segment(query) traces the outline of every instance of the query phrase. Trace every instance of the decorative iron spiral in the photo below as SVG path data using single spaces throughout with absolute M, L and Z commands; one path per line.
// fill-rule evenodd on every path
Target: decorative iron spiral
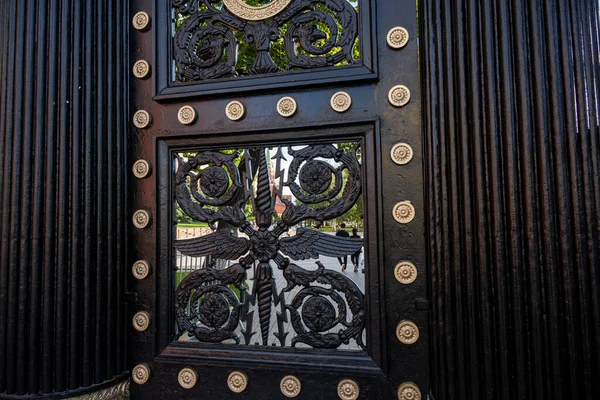
M 260 263 L 258 267 L 257 280 L 258 278 L 257 291 L 259 314 L 259 318 L 263 345 L 268 345 L 268 341 L 272 301 L 273 291 L 272 289 L 273 281 L 271 268 L 268 263 Z

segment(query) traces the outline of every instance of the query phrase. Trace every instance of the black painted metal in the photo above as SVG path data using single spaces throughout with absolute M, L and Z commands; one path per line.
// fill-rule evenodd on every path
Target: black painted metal
M 598 284 L 600 238 L 598 234 L 600 151 L 598 140 L 598 3 L 590 0 L 521 1 L 515 0 L 434 0 L 421 3 L 427 160 L 429 251 L 431 264 L 433 392 L 437 399 L 488 398 L 593 398 L 599 389 L 600 307 Z M 130 116 L 122 99 L 127 87 L 130 61 L 123 63 L 130 16 L 124 2 L 92 0 L 0 1 L 0 396 L 59 393 L 108 381 L 125 371 L 122 293 L 124 258 L 126 149 L 123 132 Z M 155 129 L 130 135 L 136 156 L 169 155 L 164 147 L 238 140 L 251 133 L 255 142 L 314 135 L 313 127 L 330 124 L 317 135 L 340 136 L 333 126 L 353 135 L 371 138 L 368 154 L 386 154 L 397 140 L 408 140 L 417 151 L 415 162 L 400 173 L 386 156 L 372 159 L 367 195 L 376 206 L 369 216 L 382 222 L 368 231 L 378 241 L 370 251 L 371 262 L 387 268 L 371 277 L 375 285 L 394 278 L 389 269 L 398 259 L 413 258 L 425 278 L 423 242 L 416 230 L 400 228 L 386 216 L 398 197 L 409 198 L 423 211 L 421 170 L 418 89 L 405 113 L 383 107 L 390 85 L 417 81 L 415 10 L 398 12 L 398 1 L 379 1 L 369 9 L 378 24 L 360 28 L 377 34 L 368 47 L 373 49 L 373 59 L 357 69 L 301 76 L 311 91 L 299 91 L 283 78 L 259 78 L 240 90 L 249 115 L 236 126 L 221 115 L 232 85 L 218 83 L 198 95 L 223 97 L 207 101 L 189 100 L 201 111 L 202 125 L 178 127 L 175 116 L 182 95 L 199 94 L 195 85 L 160 92 L 172 102 L 154 104 L 149 96 L 168 86 L 142 81 L 135 104 L 155 111 Z M 407 289 L 387 284 L 378 300 L 397 299 L 393 309 L 371 304 L 371 314 L 383 316 L 378 327 L 391 333 L 400 318 L 414 319 L 423 329 L 423 341 L 403 352 L 391 334 L 373 344 L 373 364 L 357 357 L 344 369 L 332 353 L 308 367 L 301 353 L 287 357 L 267 348 L 257 364 L 244 359 L 248 354 L 239 351 L 235 366 L 259 365 L 249 373 L 251 383 L 280 372 L 268 363 L 285 360 L 301 379 L 332 389 L 340 376 L 330 373 L 330 365 L 355 376 L 361 385 L 383 381 L 375 371 L 386 370 L 396 386 L 406 378 L 428 387 L 424 361 L 428 355 L 424 292 L 426 278 Z M 181 364 L 205 362 L 208 366 L 203 383 L 211 395 L 227 393 L 221 386 L 233 364 L 214 361 L 227 354 L 201 349 L 193 353 L 179 344 L 160 354 L 172 338 L 159 331 L 140 335 L 132 345 L 129 361 L 165 362 L 156 380 L 171 385 Z M 263 113 L 283 94 L 293 93 L 301 107 L 294 121 Z M 389 52 L 382 40 L 390 26 L 405 25 L 414 36 L 403 52 Z M 168 298 L 169 281 L 151 280 L 130 285 L 140 291 L 139 304 L 150 307 L 157 303 L 143 291 Z M 345 116 L 328 113 L 326 99 L 340 87 L 352 93 L 354 106 Z M 136 186 L 133 201 L 156 211 L 156 204 L 142 202 L 170 183 L 150 180 Z M 140 253 L 161 245 L 155 265 L 164 264 L 165 245 L 150 231 L 133 237 Z M 136 57 L 154 58 L 154 40 L 134 39 Z M 159 21 L 168 14 L 154 14 L 157 2 L 131 1 L 137 11 L 143 5 Z M 277 394 L 277 382 L 271 378 L 259 389 Z M 173 320 L 167 311 L 156 311 L 157 324 Z M 157 224 L 166 230 L 171 220 L 155 212 Z M 417 225 L 427 220 L 418 214 Z
M 231 13 L 225 6 L 218 8 L 208 0 L 173 0 L 173 9 L 184 18 L 174 37 L 174 57 L 177 68 L 177 80 L 183 82 L 237 76 L 236 67 L 238 60 L 238 40 L 233 32 L 239 32 L 243 43 L 255 45 L 254 64 L 247 69 L 249 75 L 269 74 L 281 71 L 280 67 L 275 63 L 270 54 L 271 46 L 273 42 L 283 37 L 287 59 L 287 70 L 298 68 L 309 69 L 333 66 L 342 62 L 355 63 L 353 53 L 358 31 L 358 16 L 354 7 L 348 1 L 321 0 L 293 1 L 281 12 L 266 21 L 250 22 Z M 320 29 L 316 23 L 321 23 L 330 33 L 329 35 Z M 304 54 L 298 53 L 297 44 L 301 46 Z M 282 28 L 288 24 L 287 30 Z M 318 44 L 321 39 L 324 43 Z
M 600 85 L 598 1 L 592 0 L 435 0 L 422 2 L 423 51 L 427 165 L 432 309 L 432 387 L 436 399 L 593 399 L 600 391 L 600 238 L 598 220 L 600 201 L 599 91 Z
M 136 293 L 134 312 L 145 311 L 151 315 L 151 325 L 145 332 L 129 331 L 129 367 L 143 362 L 150 365 L 152 376 L 146 385 L 132 384 L 132 397 L 141 399 L 159 395 L 181 398 L 280 398 L 279 381 L 287 374 L 294 374 L 302 381 L 303 391 L 299 399 L 336 399 L 337 385 L 343 377 L 355 379 L 361 387 L 361 398 L 396 399 L 398 386 L 405 381 L 415 382 L 425 394 L 428 390 L 428 335 L 426 297 L 427 274 L 425 260 L 423 184 L 420 93 L 419 86 L 415 2 L 393 0 L 361 1 L 362 10 L 366 10 L 358 29 L 365 55 L 364 64 L 320 69 L 172 84 L 170 47 L 172 42 L 170 1 L 132 0 L 132 14 L 143 9 L 153 18 L 151 31 L 132 33 L 130 63 L 143 58 L 152 65 L 153 77 L 133 82 L 132 109 L 146 109 L 153 117 L 152 127 L 132 130 L 129 136 L 133 157 L 147 160 L 152 166 L 152 176 L 136 181 L 131 189 L 132 209 L 146 209 L 152 214 L 152 223 L 148 228 L 131 231 L 132 260 L 144 258 L 152 264 L 154 273 L 144 280 L 130 279 L 130 291 Z M 365 327 L 367 340 L 364 350 L 355 351 L 256 345 L 251 346 L 176 340 L 177 318 L 173 244 L 176 189 L 173 160 L 176 154 L 219 150 L 336 143 L 361 142 L 361 182 L 365 205 L 365 261 L 366 267 Z M 412 260 L 419 268 L 419 278 L 412 285 L 402 285 L 394 278 L 394 268 L 401 260 Z M 402 344 L 396 337 L 397 324 L 404 319 L 414 321 L 420 329 L 420 339 L 413 345 Z M 400 51 L 393 50 L 386 44 L 386 33 L 396 25 L 404 26 L 412 34 L 409 44 Z M 391 147 L 401 141 L 408 142 L 415 150 L 414 160 L 406 166 L 395 165 L 390 156 Z M 414 221 L 402 226 L 392 218 L 392 210 L 398 201 L 410 200 L 417 210 Z M 405 108 L 394 108 L 388 101 L 388 91 L 397 84 L 409 85 L 413 96 Z M 249 377 L 249 387 L 239 396 L 227 388 L 227 376 L 234 370 L 244 371 Z M 191 391 L 180 388 L 176 376 L 184 366 L 198 370 L 199 382 Z M 337 113 L 330 105 L 331 96 L 342 89 L 352 96 L 352 107 L 345 113 Z M 277 114 L 277 101 L 283 96 L 293 96 L 299 108 L 290 119 Z M 247 111 L 240 121 L 229 121 L 224 111 L 231 100 L 241 101 Z M 197 121 L 191 125 L 181 125 L 176 116 L 182 105 L 191 105 L 197 112 Z
M 185 97 L 213 97 L 217 95 L 225 96 L 242 92 L 251 93 L 257 90 L 274 89 L 285 90 L 289 85 L 289 79 L 284 73 L 257 75 L 240 75 L 235 79 L 223 78 L 217 79 L 213 72 L 214 68 L 190 68 L 197 70 L 186 79 L 206 79 L 195 83 L 183 83 L 177 81 L 177 74 L 173 60 L 187 60 L 190 49 L 176 47 L 177 43 L 173 39 L 173 32 L 170 28 L 173 22 L 173 5 L 190 4 L 205 6 L 206 0 L 193 1 L 181 0 L 152 0 L 156 11 L 153 26 L 163 28 L 156 32 L 156 51 L 159 56 L 156 61 L 154 89 L 155 100 L 176 100 Z M 346 65 L 342 73 L 339 67 L 330 65 L 327 60 L 312 61 L 323 65 L 306 70 L 295 69 L 295 87 L 322 85 L 343 82 L 374 81 L 377 77 L 377 64 L 376 49 L 372 40 L 375 29 L 371 22 L 375 15 L 376 5 L 372 0 L 358 0 L 358 33 L 352 17 L 344 16 L 340 18 L 351 34 L 344 37 L 345 42 L 337 41 L 335 48 L 345 47 L 350 52 L 348 40 L 356 36 L 359 38 L 360 60 L 354 60 L 350 65 Z M 235 46 L 228 41 L 223 43 L 217 36 L 211 45 L 200 46 L 209 53 L 203 53 L 206 59 L 213 55 L 212 50 L 216 50 L 215 44 L 228 45 L 228 50 L 235 51 Z M 320 35 L 317 29 L 301 20 L 304 38 L 312 29 L 314 34 Z M 299 11 L 296 6 L 306 10 L 306 1 L 294 1 L 291 9 L 295 14 Z M 346 3 L 336 0 L 326 2 L 334 9 L 340 9 L 336 4 Z M 221 18 L 227 20 L 238 18 L 229 17 L 229 13 L 224 12 L 214 20 Z M 240 29 L 246 29 L 245 21 L 233 24 Z M 223 34 L 231 29 L 221 25 Z M 236 64 L 230 57 L 231 68 Z M 294 50 L 290 47 L 287 51 L 294 54 Z M 299 60 L 299 64 L 306 64 L 306 61 Z M 221 70 L 230 65 L 221 65 Z M 274 23 L 278 28 L 282 24 Z M 266 40 L 265 45 L 272 44 Z M 144 8 L 149 9 L 149 3 Z M 206 18 L 213 18 L 209 14 Z M 247 27 L 252 28 L 253 23 Z M 191 31 L 196 31 L 193 26 Z
M 126 145 L 124 138 L 128 77 L 123 46 L 128 18 L 126 3 L 120 0 L 22 0 L 5 0 L 0 3 L 0 397 L 32 395 L 55 398 L 97 389 L 121 378 L 125 371 L 124 289 L 126 249 L 125 165 Z
M 271 321 L 271 307 L 281 305 L 281 311 L 277 315 L 279 330 L 274 334 L 285 347 L 287 333 L 283 326 L 289 312 L 295 334 L 290 344 L 303 343 L 316 348 L 334 349 L 353 340 L 364 350 L 365 304 L 364 295 L 354 281 L 342 273 L 324 268 L 320 261 L 315 261 L 319 268 L 312 272 L 289 261 L 294 260 L 316 259 L 321 255 L 332 257 L 348 256 L 360 251 L 363 245 L 363 239 L 328 235 L 312 229 L 299 228 L 294 237 L 281 237 L 293 227 L 304 220 L 315 220 L 319 224 L 343 215 L 356 203 L 361 194 L 361 167 L 357 155 L 358 148 L 355 142 L 348 151 L 331 144 L 312 145 L 295 150 L 288 148 L 290 168 L 282 167 L 283 148 L 278 147 L 273 158 L 278 160 L 273 174 L 280 179 L 272 192 L 267 161 L 267 148 L 237 150 L 233 154 L 211 151 L 200 152 L 185 161 L 181 156 L 176 157 L 179 164 L 175 177 L 175 196 L 182 211 L 200 222 L 210 222 L 214 232 L 197 238 L 175 240 L 174 247 L 187 256 L 208 256 L 215 260 L 207 268 L 193 272 L 177 287 L 175 307 L 180 334 L 185 332 L 203 342 L 222 342 L 232 339 L 239 345 L 240 338 L 236 331 L 241 318 L 244 323 L 243 334 L 248 345 L 252 336 L 252 313 L 242 312 L 257 301 L 263 347 L 267 346 Z M 281 272 L 288 284 L 284 289 L 276 286 L 272 261 Z M 274 204 L 278 199 L 285 204 L 280 221 L 274 224 Z M 252 294 L 246 291 L 247 270 L 255 268 Z M 239 260 L 222 271 L 215 268 L 216 260 Z M 284 294 L 297 287 L 304 287 L 291 302 L 286 302 Z M 247 220 L 250 216 L 243 210 L 246 203 L 251 204 L 256 228 Z M 309 302 L 319 309 L 328 310 L 322 316 L 308 311 L 306 307 Z M 283 197 L 284 186 L 290 188 L 299 204 Z M 237 227 L 247 238 L 231 234 L 230 225 Z M 217 230 L 216 221 L 226 222 L 224 229 Z M 339 325 L 337 332 L 322 333 Z M 316 158 L 339 164 L 335 167 Z M 239 296 L 231 289 L 230 284 L 238 288 Z M 297 310 L 305 301 L 301 315 Z M 256 195 L 252 188 L 256 177 Z M 295 181 L 299 175 L 299 186 Z

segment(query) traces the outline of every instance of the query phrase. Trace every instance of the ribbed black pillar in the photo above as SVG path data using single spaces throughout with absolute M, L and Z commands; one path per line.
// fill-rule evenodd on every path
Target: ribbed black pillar
M 600 85 L 598 0 L 421 0 L 425 117 L 429 214 L 429 247 L 433 306 L 431 324 L 433 393 L 436 399 L 597 399 L 600 392 L 600 144 L 599 129 Z
M 126 186 L 125 144 L 127 81 L 125 45 L 129 18 L 125 0 L 1 0 L 0 5 L 0 397 L 68 392 L 82 388 L 93 390 L 119 379 L 125 371 L 125 325 L 124 316 L 126 212 L 125 200 Z

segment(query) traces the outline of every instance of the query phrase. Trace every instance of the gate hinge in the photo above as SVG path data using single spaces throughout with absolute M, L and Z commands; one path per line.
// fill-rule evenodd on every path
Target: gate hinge
M 430 309 L 430 304 L 428 299 L 420 298 L 419 298 L 415 300 L 415 308 L 418 310 L 422 310 L 429 311 Z

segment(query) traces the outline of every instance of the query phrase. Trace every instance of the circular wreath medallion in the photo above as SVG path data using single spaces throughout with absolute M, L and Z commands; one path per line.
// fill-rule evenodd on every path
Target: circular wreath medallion
M 332 172 L 330 166 L 326 162 L 313 160 L 306 163 L 302 168 L 299 175 L 301 187 L 310 194 L 316 195 L 325 192 L 330 187 L 332 180 Z
M 305 324 L 311 331 L 318 332 L 322 332 L 332 328 L 336 317 L 336 312 L 334 306 L 324 298 L 320 296 L 314 296 L 306 301 L 302 309 L 302 318 Z
M 198 316 L 199 320 L 204 324 L 210 327 L 219 327 L 226 323 L 230 314 L 230 310 L 228 302 L 221 294 L 211 293 L 206 295 L 199 305 Z
M 263 6 L 252 6 L 248 4 L 243 0 L 222 0 L 227 9 L 233 14 L 245 20 L 258 21 L 267 19 L 273 17 L 282 11 L 290 4 L 292 0 L 274 0 L 270 3 Z
M 207 196 L 212 197 L 219 197 L 225 193 L 229 185 L 229 181 L 227 172 L 223 168 L 215 166 L 211 166 L 204 169 L 200 174 L 200 186 L 202 190 Z

